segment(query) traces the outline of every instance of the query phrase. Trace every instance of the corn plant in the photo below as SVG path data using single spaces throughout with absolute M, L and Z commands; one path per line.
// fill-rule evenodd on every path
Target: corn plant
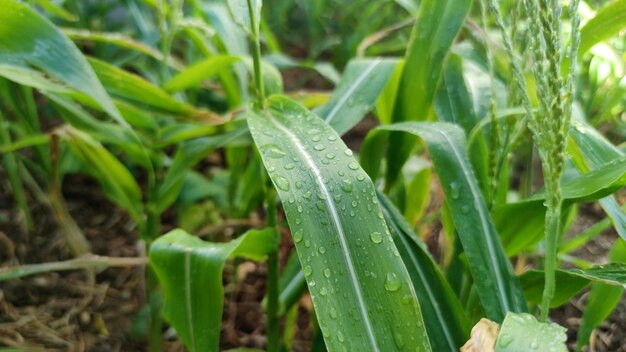
M 606 319 L 622 297 L 626 278 L 626 214 L 615 193 L 626 185 L 626 158 L 622 147 L 611 142 L 596 127 L 606 122 L 621 127 L 618 116 L 624 105 L 620 60 L 597 53 L 626 26 L 621 10 L 626 1 L 614 0 L 581 25 L 579 0 L 564 5 L 559 1 L 437 1 L 355 2 L 349 6 L 376 20 L 362 20 L 344 44 L 329 45 L 323 36 L 352 28 L 353 12 L 332 19 L 339 23 L 328 30 L 329 1 L 296 2 L 253 0 L 124 2 L 131 21 L 116 30 L 134 33 L 134 38 L 94 27 L 92 7 L 107 6 L 80 2 L 64 7 L 48 1 L 36 1 L 48 15 L 78 26 L 60 28 L 27 4 L 13 0 L 0 0 L 0 145 L 2 166 L 23 219 L 24 234 L 34 227 L 29 210 L 30 194 L 50 206 L 77 258 L 65 262 L 0 268 L 0 281 L 44 272 L 145 264 L 147 258 L 105 258 L 89 255 L 89 244 L 64 207 L 62 177 L 75 171 L 93 177 L 110 200 L 128 213 L 145 245 L 150 265 L 146 269 L 149 317 L 145 323 L 151 351 L 161 351 L 163 317 L 189 351 L 220 351 L 225 265 L 234 258 L 263 262 L 267 272 L 264 302 L 267 351 L 278 351 L 292 348 L 294 307 L 305 294 L 313 300 L 313 350 L 387 351 L 526 350 L 566 351 L 566 329 L 550 321 L 550 309 L 562 305 L 586 287 L 591 287 L 577 339 L 578 349 L 588 344 L 593 329 Z M 279 68 L 308 69 L 336 86 L 331 92 L 286 92 Z M 231 238 L 203 235 L 201 228 L 212 220 L 191 214 L 204 201 L 210 201 L 226 219 L 248 224 Z M 619 234 L 604 266 L 575 257 L 574 252 L 609 227 Z M 580 203 L 597 201 L 607 217 L 573 237 L 565 237 Z M 357 150 L 349 148 L 346 134 L 369 114 L 377 119 Z M 285 35 L 281 15 L 303 10 L 309 27 Z M 291 58 L 280 50 L 306 34 L 311 48 L 306 59 Z M 285 267 L 281 267 L 281 233 L 287 229 L 295 249 Z M 220 170 L 207 176 L 197 165 L 220 149 Z M 400 12 L 414 25 L 406 41 L 404 27 L 381 15 Z M 174 209 L 178 228 L 162 235 L 162 214 Z M 441 225 L 435 256 L 424 234 Z M 319 59 L 326 54 L 345 68 L 340 72 Z M 538 183 L 533 154 L 537 152 L 542 176 Z M 62 121 L 50 130 L 42 122 L 56 118 Z M 358 53 L 381 55 L 353 58 Z M 618 127 L 612 137 L 625 135 Z M 263 218 L 252 225 L 253 214 Z

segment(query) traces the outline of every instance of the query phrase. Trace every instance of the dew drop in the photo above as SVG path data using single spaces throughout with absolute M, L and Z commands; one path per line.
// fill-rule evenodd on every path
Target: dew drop
M 383 238 L 382 234 L 379 232 L 372 232 L 370 235 L 370 240 L 375 243 L 378 244 L 382 242 Z
M 504 333 L 500 335 L 498 339 L 498 344 L 502 347 L 504 348 L 509 346 L 512 342 L 513 340 L 512 336 L 507 333 Z
M 297 209 L 298 213 L 302 213 L 303 211 L 303 207 L 299 205 L 298 205 Z
M 395 343 L 397 348 L 399 349 L 403 349 L 405 345 L 404 340 L 401 334 L 397 332 L 394 332 L 394 343 Z
M 304 233 L 303 229 L 299 229 L 293 233 L 293 238 L 296 243 L 298 243 L 302 241 Z
M 326 252 L 326 248 L 322 246 L 318 248 L 319 253 L 321 254 L 325 254 Z
M 279 176 L 277 178 L 276 176 L 275 182 L 278 188 L 284 191 L 289 191 L 290 187 L 290 183 L 289 182 L 285 177 Z
M 360 174 L 358 175 L 357 176 L 357 180 L 360 181 L 364 181 L 366 177 L 364 176 L 366 175 Z
M 347 193 L 349 193 L 353 191 L 353 187 L 352 180 L 348 179 L 344 179 L 341 185 L 342 190 Z
M 351 203 L 352 207 L 357 207 L 358 203 L 356 201 L 352 201 Z
M 281 148 L 274 144 L 269 144 L 264 147 L 262 152 L 267 157 L 276 159 L 283 158 L 286 154 Z
M 384 286 L 386 290 L 390 292 L 394 292 L 400 289 L 401 285 L 401 281 L 400 280 L 395 273 L 387 273 L 385 280 Z
M 344 149 L 344 154 L 348 156 L 352 156 L 353 154 L 352 150 L 348 149 L 346 149 L 345 151 Z
M 323 296 L 326 296 L 328 293 L 328 291 L 326 287 L 322 287 L 319 292 L 321 292 L 319 293 Z
M 318 144 L 314 146 L 314 149 L 317 151 L 321 151 L 325 149 L 326 147 L 322 144 Z
M 333 135 L 330 135 L 327 137 L 329 141 L 333 141 L 337 140 L 337 137 Z
M 306 248 L 308 248 L 312 245 L 311 244 L 309 240 L 305 240 L 304 244 Z
M 340 342 L 344 342 L 345 340 L 345 338 L 342 332 L 340 331 L 337 332 L 337 337 Z
M 336 310 L 334 307 L 331 307 L 330 311 L 330 315 L 331 319 L 337 319 L 338 315 L 337 311 Z
M 295 184 L 295 185 L 297 189 L 301 189 L 303 185 L 304 184 L 300 181 L 297 181 Z
M 308 277 L 312 274 L 312 267 L 308 265 L 304 267 L 303 271 L 305 276 Z
M 337 156 L 333 153 L 330 153 L 330 152 L 326 154 L 326 158 L 331 160 L 335 158 Z
M 331 270 L 329 268 L 325 268 L 327 269 L 324 269 L 323 273 L 326 278 L 330 278 L 331 274 Z
M 451 196 L 453 199 L 457 199 L 459 198 L 460 190 L 460 186 L 457 182 L 453 182 L 450 184 Z
M 294 164 L 290 163 L 286 164 L 284 166 L 285 171 L 286 170 L 292 170 L 295 166 Z
M 359 164 L 357 162 L 353 161 L 349 163 L 348 167 L 353 170 L 358 170 L 359 168 Z
M 322 138 L 318 135 L 316 135 L 311 138 L 313 142 L 319 142 L 321 139 Z

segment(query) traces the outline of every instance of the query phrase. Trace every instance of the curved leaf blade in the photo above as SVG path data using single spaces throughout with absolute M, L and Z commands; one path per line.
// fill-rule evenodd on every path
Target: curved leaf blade
M 338 86 L 333 92 L 328 103 L 314 112 L 322 118 L 341 135 L 345 133 L 357 124 L 373 107 L 378 97 L 385 87 L 394 69 L 399 60 L 376 58 L 374 59 L 358 59 L 350 61 L 345 70 L 341 81 Z
M 33 66 L 64 82 L 71 87 L 92 97 L 102 108 L 122 125 L 127 126 L 126 122 L 122 117 L 86 60 L 76 46 L 65 36 L 48 20 L 26 5 L 12 0 L 0 0 L 0 59 L 0 63 L 18 65 L 26 67 Z
M 164 84 L 163 88 L 168 91 L 173 92 L 184 90 L 197 85 L 203 81 L 219 74 L 239 60 L 238 57 L 226 55 L 218 55 L 204 60 L 181 71 Z
M 406 60 L 396 99 L 393 116 L 393 122 L 408 121 L 422 121 L 427 120 L 432 110 L 433 101 L 440 80 L 441 74 L 446 57 L 453 42 L 461 28 L 470 10 L 472 4 L 471 0 L 446 1 L 434 0 L 423 0 L 420 4 L 420 8 L 406 55 Z M 390 142 L 393 147 L 389 149 L 388 158 L 387 181 L 391 186 L 395 182 L 402 167 L 406 161 L 415 142 L 413 137 L 401 134 L 392 136 Z
M 478 294 L 487 314 L 490 319 L 500 323 L 508 312 L 523 312 L 527 309 L 519 282 L 504 252 L 494 225 L 473 173 L 466 152 L 465 137 L 461 127 L 448 123 L 432 123 L 406 122 L 379 127 L 377 131 L 403 131 L 422 138 L 427 144 L 434 166 L 442 185 L 458 235 L 469 261 L 471 271 L 478 289 Z
M 182 230 L 176 229 L 156 240 L 150 247 L 150 262 L 156 273 L 163 288 L 164 300 L 162 314 L 176 330 L 178 335 L 191 352 L 218 351 L 223 305 L 222 271 L 227 258 L 242 257 L 254 260 L 262 260 L 269 253 L 276 250 L 278 243 L 277 233 L 272 229 L 252 230 L 227 243 L 210 243 L 188 234 Z
M 408 274 L 384 222 L 373 185 L 335 131 L 314 114 L 287 98 L 276 96 L 268 100 L 268 109 L 259 113 L 249 112 L 247 117 L 251 132 L 266 167 L 282 201 L 327 347 L 331 350 L 387 351 L 399 350 L 406 346 L 422 351 L 429 351 L 430 347 L 417 301 Z
M 621 30 L 626 27 L 626 0 L 616 0 L 600 10 L 590 21 L 585 24 L 581 30 L 580 35 L 579 58 L 583 55 L 596 44 L 615 35 Z
M 431 344 L 434 351 L 457 351 L 469 337 L 469 322 L 461 304 L 423 243 L 418 242 L 418 238 L 402 215 L 383 194 L 379 192 L 378 197 L 384 215 L 395 243 L 406 266 L 418 297 Z

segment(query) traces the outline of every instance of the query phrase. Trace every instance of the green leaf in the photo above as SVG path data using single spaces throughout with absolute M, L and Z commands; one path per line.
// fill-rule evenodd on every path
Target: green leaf
M 0 64 L 10 64 L 25 67 L 35 67 L 63 82 L 77 91 L 85 93 L 95 100 L 104 110 L 121 124 L 127 126 L 126 122 L 122 117 L 86 60 L 76 46 L 66 37 L 48 20 L 24 4 L 13 0 L 0 0 L 0 54 Z
M 322 118 L 341 135 L 345 133 L 360 121 L 373 107 L 378 97 L 386 85 L 398 61 L 397 60 L 376 58 L 377 59 L 356 59 L 349 62 L 345 70 L 341 81 L 333 93 L 328 103 L 314 112 Z
M 246 31 L 250 33 L 259 33 L 261 16 L 262 0 L 227 0 L 228 6 L 235 21 L 239 25 Z M 255 27 L 251 28 L 251 15 Z M 248 6 L 249 2 L 251 6 L 250 10 Z
M 61 28 L 61 32 L 74 41 L 91 41 L 111 44 L 138 52 L 153 58 L 158 61 L 164 60 L 161 52 L 142 42 L 137 41 L 132 38 L 119 33 L 99 32 L 81 29 L 71 28 Z M 174 60 L 168 60 L 169 65 L 173 65 Z
M 596 44 L 613 36 L 619 33 L 622 29 L 626 27 L 626 0 L 615 0 L 603 8 L 589 21 L 581 29 L 580 35 L 579 58 L 583 55 Z
M 206 242 L 181 230 L 177 229 L 157 239 L 150 247 L 150 262 L 162 286 L 164 298 L 162 315 L 176 330 L 178 336 L 191 352 L 218 351 L 222 315 L 224 290 L 222 284 L 222 271 L 227 258 L 242 257 L 258 261 L 263 259 L 271 252 L 277 250 L 278 236 L 274 229 L 252 230 L 227 243 L 214 243 Z
M 162 212 L 175 201 L 183 184 L 188 171 L 192 168 L 210 153 L 222 146 L 246 133 L 248 129 L 240 128 L 235 130 L 226 132 L 215 136 L 208 136 L 181 143 L 165 176 L 158 188 L 159 195 L 156 207 L 158 213 Z
M 587 172 L 591 169 L 595 169 L 605 164 L 622 157 L 624 154 L 621 150 L 613 145 L 594 128 L 580 121 L 573 121 L 569 135 L 574 143 L 569 143 L 569 150 L 573 157 L 574 163 L 580 172 Z M 621 238 L 626 240 L 626 215 L 613 196 L 609 196 L 600 200 L 600 204 L 611 220 L 617 232 Z
M 406 266 L 417 294 L 431 344 L 434 351 L 457 351 L 469 337 L 469 323 L 462 306 L 443 275 L 429 253 L 425 245 L 418 238 L 404 218 L 393 205 L 381 192 L 377 194 L 387 223 L 394 241 Z
M 556 273 L 556 289 L 555 294 L 550 304 L 550 308 L 556 308 L 566 303 L 581 290 L 589 285 L 589 280 L 578 276 L 572 275 L 566 272 L 558 270 Z M 544 286 L 545 272 L 537 270 L 532 270 L 523 274 L 520 278 L 527 302 L 531 304 L 538 304 L 541 302 Z
M 190 115 L 194 112 L 194 108 L 178 101 L 171 96 L 159 87 L 137 75 L 126 71 L 110 64 L 94 58 L 88 58 L 88 61 L 107 91 L 113 96 L 151 108 L 174 114 L 185 115 Z
M 524 313 L 520 314 L 512 313 L 508 313 L 501 327 L 495 347 L 495 352 L 526 352 L 530 350 L 561 352 L 567 352 L 568 350 L 565 344 L 567 340 L 566 329 L 558 324 L 552 323 L 543 323 L 538 321 L 532 315 Z
M 626 287 L 626 263 L 611 263 L 609 264 L 596 266 L 585 269 L 570 269 L 566 271 L 573 275 L 581 277 L 591 281 L 603 283 L 616 286 L 622 286 Z
M 563 199 L 567 202 L 578 202 L 598 200 L 607 196 L 613 193 L 626 185 L 626 156 L 622 156 L 607 163 L 591 171 L 577 177 L 566 179 L 562 181 L 562 189 Z M 540 201 L 544 199 L 545 193 L 541 192 L 527 199 L 526 201 Z
M 47 12 L 61 19 L 68 21 L 73 22 L 78 20 L 78 18 L 70 12 L 64 9 L 63 7 L 56 4 L 50 0 L 36 0 L 37 4 L 43 8 Z
M 237 57 L 226 55 L 218 55 L 206 59 L 192 66 L 186 68 L 173 77 L 163 85 L 164 89 L 171 92 L 175 92 L 187 89 L 198 85 L 203 81 L 215 76 L 219 74 L 239 60 L 239 58 Z
M 406 121 L 423 121 L 428 119 L 432 109 L 432 105 L 446 57 L 452 44 L 467 16 L 472 4 L 471 0 L 446 1 L 434 0 L 422 0 L 419 12 L 406 55 L 406 59 L 402 76 L 396 99 L 393 117 L 393 122 Z M 393 135 L 390 139 L 391 147 L 388 151 L 387 183 L 391 185 L 395 182 L 402 166 L 407 159 L 414 144 L 415 137 L 404 135 Z
M 624 287 L 607 285 L 603 283 L 594 283 L 587 299 L 580 326 L 577 336 L 577 341 L 578 349 L 580 349 L 589 342 L 593 329 L 600 325 L 612 312 L 621 300 L 624 292 Z M 617 262 L 626 263 L 626 242 L 623 240 L 617 240 L 614 245 L 609 254 L 609 259 L 613 262 Z
M 478 289 L 478 294 L 489 319 L 499 322 L 503 320 L 507 312 L 525 312 L 526 308 L 522 290 L 502 247 L 494 225 L 467 158 L 464 132 L 459 126 L 448 123 L 429 123 L 407 122 L 379 127 L 377 131 L 403 131 L 423 138 L 429 149 L 432 160 L 447 200 L 458 235 L 468 259 L 471 271 Z
M 399 350 L 406 346 L 422 351 L 429 351 L 430 347 L 417 300 L 409 276 L 384 222 L 373 185 L 336 132 L 315 115 L 296 103 L 284 97 L 275 96 L 267 100 L 268 109 L 259 113 L 249 112 L 247 117 L 251 132 L 283 205 L 328 350 L 386 351 Z
M 466 134 L 469 135 L 474 127 L 480 120 L 474 111 L 472 99 L 465 82 L 463 74 L 463 62 L 461 57 L 456 54 L 450 54 L 443 72 L 443 77 L 434 102 L 436 111 L 440 121 L 444 121 L 454 123 L 462 126 Z
M 82 162 L 85 167 L 85 171 L 98 180 L 104 190 L 104 194 L 120 206 L 128 211 L 135 222 L 142 223 L 141 216 L 142 212 L 141 191 L 133 176 L 120 161 L 99 143 L 86 134 L 70 128 L 66 128 L 61 133 L 62 138 L 69 146 L 74 155 Z

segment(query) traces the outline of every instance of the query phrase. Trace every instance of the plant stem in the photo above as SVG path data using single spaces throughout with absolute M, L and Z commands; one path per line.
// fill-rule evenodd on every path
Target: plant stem
M 22 214 L 23 218 L 24 231 L 26 235 L 33 229 L 33 222 L 28 205 L 23 184 L 19 174 L 20 165 L 14 152 L 6 152 L 3 156 L 4 167 L 16 202 Z M 8 125 L 4 125 L 5 121 L 4 116 L 0 111 L 0 143 L 4 145 L 8 145 L 12 143 L 11 136 L 9 132 Z
M 266 308 L 267 322 L 267 352 L 278 352 L 280 349 L 280 337 L 279 302 L 279 254 L 278 249 L 269 254 L 267 265 L 268 270 L 267 279 L 267 304 Z M 276 235 L 280 237 L 276 223 L 276 208 L 275 199 L 276 195 L 273 189 L 269 189 L 266 199 L 266 213 L 268 226 L 276 229 Z
M 257 94 L 257 106 L 262 107 L 265 99 L 265 95 L 264 86 L 262 78 L 261 61 L 261 50 L 260 46 L 258 26 L 256 24 L 257 20 L 254 16 L 254 10 L 252 4 L 252 0 L 247 0 L 250 22 L 250 28 L 252 36 L 253 54 L 254 77 Z
M 544 278 L 545 284 L 542 296 L 541 309 L 541 321 L 547 321 L 551 302 L 555 291 L 555 273 L 557 266 L 557 247 L 560 234 L 561 216 L 561 201 L 557 200 L 555 205 L 553 201 L 549 201 L 546 216 L 545 247 L 544 274 Z

